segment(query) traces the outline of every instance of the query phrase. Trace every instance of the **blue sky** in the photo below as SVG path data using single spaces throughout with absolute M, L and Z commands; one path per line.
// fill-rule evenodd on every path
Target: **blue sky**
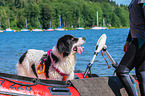
M 132 0 L 112 0 L 114 1 L 118 4 L 129 5 L 131 1 Z

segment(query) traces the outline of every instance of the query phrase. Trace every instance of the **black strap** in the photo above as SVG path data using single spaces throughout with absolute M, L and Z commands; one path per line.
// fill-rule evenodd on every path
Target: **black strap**
M 33 72 L 38 79 L 38 76 L 36 72 L 35 65 L 36 64 L 32 64 L 31 69 L 32 67 Z
M 45 61 L 45 69 L 46 77 L 49 78 L 48 72 L 49 74 L 49 68 L 51 65 L 51 61 L 50 56 L 47 56 L 47 59 Z M 50 53 L 52 58 L 55 63 L 56 63 L 60 60 L 51 52 Z
M 45 68 L 46 78 L 49 78 L 49 73 L 48 75 L 49 71 L 49 68 L 51 64 L 50 56 L 47 56 L 47 59 L 45 61 Z

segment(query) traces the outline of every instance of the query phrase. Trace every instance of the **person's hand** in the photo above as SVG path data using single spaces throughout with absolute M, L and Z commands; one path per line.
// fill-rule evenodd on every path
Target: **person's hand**
M 126 52 L 129 46 L 129 42 L 126 42 L 124 46 L 123 51 Z

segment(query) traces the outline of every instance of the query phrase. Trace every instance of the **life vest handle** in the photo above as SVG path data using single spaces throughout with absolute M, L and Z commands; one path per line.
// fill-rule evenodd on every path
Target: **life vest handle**
M 37 71 L 39 75 L 45 72 L 45 65 L 43 61 L 43 64 L 39 63 L 39 65 L 37 67 Z M 40 71 L 40 68 L 42 65 L 43 67 L 42 71 Z
M 63 77 L 62 81 L 66 81 L 67 80 L 67 76 L 63 76 Z

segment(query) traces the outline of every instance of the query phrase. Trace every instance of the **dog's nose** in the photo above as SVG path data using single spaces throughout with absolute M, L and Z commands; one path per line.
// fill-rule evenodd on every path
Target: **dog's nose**
M 81 38 L 85 41 L 86 41 L 86 38 L 85 37 Z

